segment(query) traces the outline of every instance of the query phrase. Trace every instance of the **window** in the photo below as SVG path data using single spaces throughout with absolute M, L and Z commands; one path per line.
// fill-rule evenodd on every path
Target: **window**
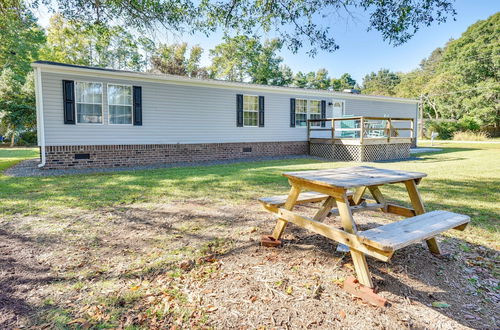
M 321 119 L 321 101 L 317 100 L 296 99 L 295 117 L 295 121 L 296 127 L 307 127 L 307 119 Z M 311 126 L 321 126 L 321 122 L 311 123 Z
M 309 103 L 309 119 L 321 119 L 321 101 L 315 100 L 310 100 Z M 321 122 L 314 122 L 310 124 L 312 125 L 310 126 L 321 126 Z
M 118 124 L 132 125 L 132 116 L 133 112 L 132 105 L 132 87 L 124 85 L 118 85 L 108 84 L 107 92 L 108 96 L 109 124 Z
M 303 127 L 307 126 L 307 100 L 303 99 L 296 99 L 296 103 L 295 116 L 296 127 Z
M 90 124 L 98 124 L 102 123 L 102 83 L 88 82 L 76 82 L 75 95 L 76 93 L 76 101 L 77 123 Z
M 258 127 L 259 105 L 259 100 L 258 96 L 243 95 L 243 127 Z

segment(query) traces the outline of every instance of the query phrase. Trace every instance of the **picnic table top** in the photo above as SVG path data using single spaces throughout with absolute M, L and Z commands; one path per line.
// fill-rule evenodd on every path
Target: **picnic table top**
M 401 182 L 414 179 L 420 179 L 427 176 L 425 173 L 417 172 L 412 172 L 397 170 L 384 169 L 367 166 L 357 166 L 359 167 L 338 168 L 334 169 L 318 170 L 291 172 L 285 172 L 282 176 L 297 180 L 306 181 L 317 185 L 328 186 L 346 189 L 364 186 L 369 186 L 378 185 Z

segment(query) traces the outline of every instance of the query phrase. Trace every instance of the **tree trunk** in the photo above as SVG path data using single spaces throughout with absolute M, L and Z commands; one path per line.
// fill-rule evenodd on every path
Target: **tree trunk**
M 15 132 L 13 132 L 11 136 L 10 147 L 14 147 L 15 143 Z

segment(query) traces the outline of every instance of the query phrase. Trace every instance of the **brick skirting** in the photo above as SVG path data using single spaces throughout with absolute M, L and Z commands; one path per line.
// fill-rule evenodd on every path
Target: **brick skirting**
M 50 169 L 74 167 L 112 167 L 167 163 L 236 159 L 265 156 L 298 155 L 308 153 L 308 142 L 300 141 L 296 142 L 266 142 L 244 143 L 221 143 L 199 144 L 165 144 L 143 145 L 91 145 L 69 146 L 46 146 L 46 162 L 45 169 Z

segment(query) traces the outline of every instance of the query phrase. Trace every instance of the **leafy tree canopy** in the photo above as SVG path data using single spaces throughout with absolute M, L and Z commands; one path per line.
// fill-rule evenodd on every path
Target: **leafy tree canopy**
M 438 48 L 432 52 L 430 56 L 422 61 L 419 68 L 401 76 L 401 83 L 395 88 L 397 96 L 414 98 L 421 97 L 425 103 L 425 113 L 429 118 L 438 119 L 472 119 L 483 125 L 489 125 L 500 128 L 500 42 L 500 12 L 472 25 L 457 40 L 451 40 L 442 48 Z
M 376 73 L 372 72 L 364 77 L 363 82 L 363 88 L 362 92 L 365 94 L 379 95 L 396 96 L 396 87 L 400 82 L 400 76 L 396 73 L 392 72 L 387 69 L 381 69 Z
M 160 44 L 156 49 L 151 59 L 152 66 L 151 71 L 156 72 L 192 77 L 203 78 L 209 77 L 206 68 L 200 67 L 200 61 L 203 50 L 199 45 L 191 47 L 188 57 L 187 55 L 187 50 L 188 46 L 187 43 L 181 43 L 172 45 Z
M 13 146 L 16 138 L 22 132 L 35 129 L 36 123 L 35 98 L 34 89 L 34 81 L 32 73 L 28 74 L 24 83 L 20 82 L 16 73 L 12 70 L 7 68 L 1 71 L 0 76 L 0 121 L 6 130 L 6 135 L 11 137 L 11 146 Z
M 45 37 L 43 29 L 36 23 L 36 19 L 28 9 L 24 5 L 16 3 L 17 1 L 6 0 L 0 7 L 0 67 L 2 70 L 7 69 L 11 69 L 16 79 L 24 81 L 26 74 L 31 70 L 30 63 L 34 60 L 38 58 L 39 49 L 45 41 Z
M 280 65 L 283 59 L 275 54 L 281 47 L 281 43 L 277 40 L 267 40 L 262 44 L 259 39 L 246 36 L 237 36 L 233 37 L 225 36 L 224 41 L 209 52 L 212 58 L 212 64 L 210 67 L 210 77 L 218 79 L 223 79 L 233 81 L 248 81 L 254 83 L 275 85 L 277 81 L 282 81 Z
M 41 59 L 72 64 L 106 67 L 117 69 L 122 69 L 139 70 L 143 69 L 146 63 L 140 51 L 142 48 L 147 49 L 152 42 L 146 38 L 137 38 L 120 26 L 109 26 L 102 23 L 98 23 L 90 25 L 84 24 L 80 21 L 66 19 L 60 14 L 56 14 L 51 17 L 49 26 L 47 30 L 47 42 L 43 48 L 40 55 Z
M 240 34 L 253 35 L 272 31 L 291 50 L 295 52 L 300 48 L 308 47 L 311 54 L 315 54 L 318 48 L 327 51 L 334 51 L 339 47 L 334 37 L 330 26 L 320 24 L 319 19 L 333 13 L 348 15 L 354 10 L 364 10 L 369 16 L 369 28 L 380 32 L 384 40 L 395 45 L 403 44 L 416 33 L 420 27 L 443 22 L 456 14 L 452 4 L 453 0 L 387 0 L 383 1 L 363 0 L 329 0 L 325 1 L 311 0 L 283 0 L 279 1 L 269 0 L 220 0 L 216 1 L 206 0 L 99 0 L 42 0 L 33 2 L 24 0 L 35 6 L 42 2 L 51 9 L 63 13 L 65 17 L 93 23 L 106 23 L 120 21 L 125 25 L 141 29 L 164 27 L 172 31 L 197 31 L 209 34 L 216 30 L 236 31 Z M 8 0 L 18 2 L 22 0 Z

